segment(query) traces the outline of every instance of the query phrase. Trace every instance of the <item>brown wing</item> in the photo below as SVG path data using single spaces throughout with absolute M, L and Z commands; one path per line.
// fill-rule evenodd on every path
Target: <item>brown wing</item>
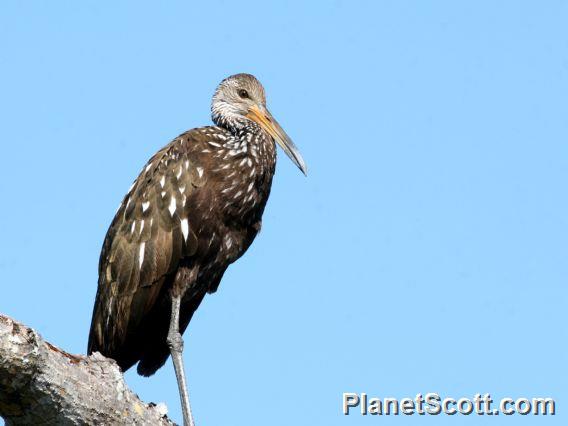
M 99 281 L 89 338 L 88 353 L 98 351 L 119 361 L 122 348 L 130 335 L 135 333 L 143 318 L 156 303 L 167 277 L 175 272 L 181 259 L 192 256 L 197 249 L 197 239 L 189 219 L 189 200 L 193 192 L 203 184 L 202 169 L 190 159 L 188 135 L 184 134 L 172 142 L 154 156 L 147 164 L 123 200 L 106 235 L 99 263 Z

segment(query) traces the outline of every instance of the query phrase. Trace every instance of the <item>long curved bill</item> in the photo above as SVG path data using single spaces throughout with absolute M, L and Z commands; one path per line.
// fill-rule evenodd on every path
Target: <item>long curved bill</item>
M 251 106 L 246 116 L 260 125 L 266 132 L 270 134 L 273 138 L 280 146 L 288 156 L 304 174 L 307 175 L 307 167 L 299 151 L 295 145 L 278 123 L 272 116 L 268 110 L 264 109 L 263 111 L 256 106 Z

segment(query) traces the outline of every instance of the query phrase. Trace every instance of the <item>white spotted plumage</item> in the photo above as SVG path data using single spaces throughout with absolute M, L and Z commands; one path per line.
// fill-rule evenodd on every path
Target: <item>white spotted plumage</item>
M 188 220 L 189 219 L 185 218 L 181 220 L 181 225 L 182 233 L 184 237 L 184 239 L 186 242 L 189 234 L 189 225 Z
M 168 205 L 168 209 L 169 211 L 171 216 L 173 216 L 176 210 L 176 200 L 175 196 L 172 195 L 169 206 Z
M 141 269 L 143 264 L 145 252 L 145 248 L 146 242 L 142 242 L 140 245 L 139 252 L 139 258 L 138 256 L 139 264 L 139 269 Z

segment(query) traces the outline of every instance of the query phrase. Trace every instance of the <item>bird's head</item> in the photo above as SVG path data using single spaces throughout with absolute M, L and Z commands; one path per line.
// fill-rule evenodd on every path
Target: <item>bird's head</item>
M 264 88 L 256 78 L 249 74 L 237 74 L 224 79 L 216 89 L 212 102 L 212 119 L 217 125 L 237 131 L 249 127 L 251 123 L 255 123 L 275 140 L 289 157 L 300 169 L 303 173 L 307 174 L 307 168 L 303 159 L 295 145 L 268 110 L 266 106 L 266 100 Z

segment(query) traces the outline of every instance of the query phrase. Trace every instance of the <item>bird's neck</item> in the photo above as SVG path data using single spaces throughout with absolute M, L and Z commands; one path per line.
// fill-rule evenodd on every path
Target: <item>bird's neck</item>
M 226 213 L 241 218 L 247 222 L 255 222 L 259 220 L 269 195 L 276 162 L 276 150 L 274 140 L 255 123 L 248 120 L 247 124 L 236 129 L 225 129 L 231 133 L 232 137 L 227 138 L 217 149 L 220 151 L 218 168 L 223 189 L 221 195 L 225 202 Z
M 249 125 L 250 120 L 245 117 L 241 115 L 236 114 L 226 107 L 226 103 L 214 103 L 212 110 L 212 120 L 216 125 L 229 131 L 233 134 L 236 134 L 243 129 L 246 129 Z
M 230 132 L 234 137 L 227 139 L 223 146 L 231 154 L 229 157 L 239 154 L 243 161 L 248 158 L 251 158 L 247 163 L 253 162 L 257 166 L 257 171 L 264 173 L 274 169 L 276 158 L 276 150 L 273 138 L 264 131 L 256 122 L 241 116 L 235 114 L 227 115 L 217 115 L 213 114 L 213 120 L 216 125 Z
M 269 177 L 271 179 L 274 172 L 276 157 L 276 148 L 273 138 L 255 123 L 248 120 L 246 125 L 237 129 L 232 133 L 234 137 L 227 140 L 224 146 L 232 154 L 236 154 L 232 165 L 241 172 L 248 175 L 249 180 L 264 180 Z

